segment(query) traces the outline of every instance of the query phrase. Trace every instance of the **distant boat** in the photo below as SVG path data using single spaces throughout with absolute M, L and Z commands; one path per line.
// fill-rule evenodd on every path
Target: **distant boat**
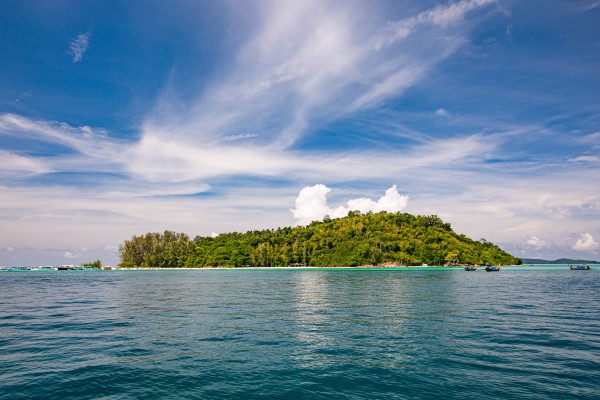
M 465 271 L 476 271 L 477 269 L 478 268 L 474 265 L 468 265 L 464 267 Z
M 500 266 L 495 266 L 489 265 L 484 269 L 488 272 L 495 272 L 500 271 Z
M 584 265 L 580 265 L 572 266 L 574 265 L 569 265 L 569 269 L 574 270 L 589 270 L 591 269 L 588 265 L 582 266 Z

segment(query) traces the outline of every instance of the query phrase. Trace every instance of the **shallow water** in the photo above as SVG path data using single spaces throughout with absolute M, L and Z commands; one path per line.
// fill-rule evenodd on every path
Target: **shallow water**
M 121 399 L 150 398 L 279 398 L 283 399 L 354 398 L 546 398 L 557 399 L 598 398 L 600 388 L 600 270 L 572 271 L 556 267 L 541 269 L 505 268 L 498 272 L 451 270 L 257 270 L 4 272 L 0 274 L 0 398 Z

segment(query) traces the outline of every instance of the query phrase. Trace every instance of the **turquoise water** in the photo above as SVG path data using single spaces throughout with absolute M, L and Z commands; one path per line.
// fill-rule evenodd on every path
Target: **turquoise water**
M 500 272 L 449 270 L 268 270 L 0 272 L 0 398 L 113 399 L 184 398 L 369 399 L 488 398 L 593 399 L 600 395 L 600 270 L 570 271 L 560 267 L 503 268 Z

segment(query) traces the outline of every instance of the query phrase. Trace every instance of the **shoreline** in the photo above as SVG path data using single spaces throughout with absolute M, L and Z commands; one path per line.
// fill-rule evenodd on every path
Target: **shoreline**
M 312 266 L 294 267 L 281 266 L 277 267 L 214 267 L 192 268 L 175 268 L 145 267 L 113 268 L 109 270 L 97 269 L 88 269 L 61 271 L 45 269 L 7 268 L 0 270 L 2 272 L 45 272 L 68 273 L 79 273 L 92 272 L 97 273 L 104 272 L 127 271 L 208 271 L 212 270 L 219 271 L 233 270 L 240 271 L 315 271 L 323 270 L 330 271 L 439 271 L 459 271 L 464 270 L 464 266 L 383 266 L 365 265 L 356 267 L 346 266 L 338 266 L 316 267 Z M 533 265 L 501 265 L 501 269 L 513 270 L 568 270 L 568 264 L 537 264 Z M 486 271 L 481 266 L 477 271 Z M 597 269 L 592 266 L 591 270 Z

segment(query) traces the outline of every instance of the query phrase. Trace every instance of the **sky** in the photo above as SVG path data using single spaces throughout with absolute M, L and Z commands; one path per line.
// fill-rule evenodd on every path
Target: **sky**
M 118 245 L 133 235 L 169 230 L 188 233 L 190 237 L 304 224 L 327 215 L 338 217 L 353 209 L 439 215 L 459 233 L 491 241 L 517 257 L 554 259 L 564 257 L 600 260 L 600 0 L 466 0 L 434 1 L 270 0 L 170 1 L 4 0 L 0 2 L 0 266 L 78 264 L 99 259 L 109 266 L 118 263 Z

